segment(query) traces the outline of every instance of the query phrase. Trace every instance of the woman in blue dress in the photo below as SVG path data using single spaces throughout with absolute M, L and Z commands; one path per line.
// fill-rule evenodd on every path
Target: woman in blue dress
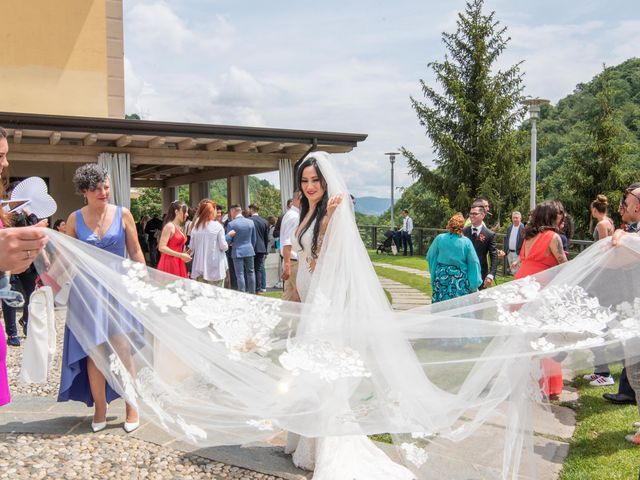
M 127 370 L 133 372 L 133 361 L 129 342 L 142 332 L 141 325 L 101 287 L 99 278 L 82 278 L 78 275 L 74 279 L 70 290 L 64 340 L 61 380 L 58 401 L 76 400 L 86 403 L 89 407 L 94 406 L 94 414 L 91 426 L 94 433 L 106 427 L 107 404 L 119 396 L 109 385 L 91 357 L 91 350 L 103 348 L 107 341 Z M 132 214 L 125 208 L 109 204 L 110 181 L 106 171 L 96 164 L 88 164 L 77 168 L 73 180 L 76 190 L 86 198 L 86 206 L 72 213 L 67 220 L 67 234 L 91 245 L 122 257 L 127 253 L 133 261 L 144 263 L 144 257 L 138 241 L 135 223 Z M 127 403 L 124 429 L 129 433 L 139 426 L 138 412 Z M 93 306 L 86 303 L 86 298 L 97 298 Z M 107 299 L 110 307 L 105 307 L 106 302 L 98 302 L 99 297 Z
M 439 234 L 431 244 L 426 257 L 430 269 L 432 292 L 432 303 L 438 302 L 466 295 L 476 290 L 482 284 L 480 265 L 478 257 L 471 241 L 462 234 L 465 220 L 461 213 L 457 213 L 449 220 L 447 225 L 448 233 Z

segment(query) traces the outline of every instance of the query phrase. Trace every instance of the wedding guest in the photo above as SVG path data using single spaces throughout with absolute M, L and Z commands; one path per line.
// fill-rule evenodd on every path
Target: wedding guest
M 443 301 L 465 295 L 477 290 L 482 283 L 480 263 L 474 247 L 471 241 L 463 235 L 464 217 L 461 213 L 457 213 L 449 219 L 447 226 L 449 232 L 440 234 L 434 239 L 430 246 L 426 256 L 431 274 L 432 298 L 432 303 Z
M 486 212 L 482 206 L 474 204 L 471 208 L 469 214 L 471 221 L 471 225 L 463 229 L 463 234 L 472 241 L 480 262 L 481 267 L 482 285 L 479 286 L 479 290 L 487 288 L 492 284 L 497 271 L 497 265 L 498 251 L 496 245 L 495 233 L 487 228 L 484 224 Z M 490 259 L 490 266 L 487 260 L 487 255 Z
M 143 253 L 149 252 L 148 243 L 148 235 L 145 231 L 146 226 L 149 221 L 149 217 L 147 215 L 143 215 L 140 220 L 140 221 L 136 223 L 136 228 L 138 236 L 138 240 L 141 246 Z
M 275 225 L 277 221 L 276 217 L 272 215 L 267 217 L 267 221 L 269 226 L 268 235 L 268 253 L 272 253 L 276 251 L 276 240 L 273 234 L 275 229 Z
M 560 234 L 559 232 L 565 254 L 569 259 L 569 244 L 573 236 L 575 230 L 574 225 L 572 218 L 566 211 L 564 216 L 563 221 L 560 225 Z
M 149 262 L 150 266 L 155 268 L 157 266 L 159 254 L 158 249 L 158 239 L 164 223 L 156 212 L 146 225 L 144 231 L 147 235 L 149 252 Z
M 285 214 L 282 218 L 280 230 L 280 253 L 283 259 L 283 269 L 282 278 L 284 285 L 283 300 L 292 301 L 298 301 L 300 300 L 297 294 L 296 286 L 298 267 L 298 260 L 296 251 L 292 247 L 292 240 L 300 221 L 300 200 L 302 195 L 300 191 L 295 191 L 292 200 L 291 205 Z
M 232 253 L 231 253 L 236 279 L 237 289 L 240 291 L 256 294 L 256 285 L 254 265 L 255 247 L 257 239 L 256 230 L 254 222 L 243 216 L 241 207 L 238 205 L 231 206 L 230 213 L 232 219 L 227 226 L 227 234 L 234 230 L 235 234 L 232 241 Z
M 266 220 L 259 216 L 259 207 L 256 203 L 252 203 L 249 207 L 250 218 L 253 222 L 255 227 L 256 237 L 254 263 L 254 267 L 256 278 L 256 293 L 261 293 L 266 292 L 266 279 L 265 258 L 268 253 L 269 239 L 269 225 Z
M 188 209 L 184 202 L 178 200 L 171 203 L 167 213 L 158 245 L 160 256 L 157 269 L 180 277 L 187 278 L 187 270 L 186 263 L 191 261 L 191 255 L 187 252 L 183 252 L 187 238 L 181 227 L 188 217 Z
M 215 203 L 210 200 L 203 200 L 199 206 L 191 235 L 189 246 L 193 256 L 191 278 L 211 284 L 223 288 L 227 270 L 226 251 L 228 247 L 223 227 L 216 219 L 217 212 Z
M 54 222 L 53 227 L 53 229 L 62 233 L 66 233 L 66 222 L 62 219 L 58 219 Z
M 591 202 L 591 216 L 596 219 L 597 223 L 592 234 L 594 241 L 596 241 L 613 235 L 615 228 L 612 219 L 607 215 L 608 207 L 608 200 L 606 196 L 599 194 L 596 199 Z
M 412 234 L 413 226 L 413 221 L 409 214 L 408 208 L 402 211 L 403 221 L 401 231 L 401 235 L 403 250 L 403 255 L 407 257 L 407 245 L 409 246 L 410 256 L 413 256 Z
M 518 261 L 520 265 L 513 279 L 518 279 L 535 274 L 567 261 L 559 234 L 559 227 L 564 217 L 564 209 L 561 203 L 556 201 L 546 201 L 536 206 L 532 213 L 530 222 L 526 225 L 524 233 L 525 238 Z M 562 391 L 563 386 L 562 377 L 562 371 L 560 363 L 549 358 L 544 358 L 542 364 L 544 377 L 543 388 L 544 393 L 550 398 L 557 398 Z
M 216 221 L 222 225 L 224 226 L 223 218 L 224 212 L 224 207 L 220 206 L 221 205 L 216 205 Z
M 521 249 L 524 238 L 524 226 L 522 222 L 522 216 L 520 212 L 514 211 L 511 216 L 513 224 L 508 227 L 504 240 L 504 251 L 507 252 L 507 260 L 510 266 L 515 261 L 520 254 Z M 510 269 L 511 275 L 515 274 L 515 271 Z
M 120 306 L 106 309 L 85 303 L 84 298 L 102 291 L 91 280 L 75 277 L 69 296 L 62 357 L 62 369 L 58 401 L 78 400 L 95 407 L 91 428 L 95 433 L 106 428 L 107 404 L 120 396 L 108 384 L 103 375 L 83 346 L 90 352 L 95 349 L 110 345 L 129 373 L 134 369 L 129 335 L 141 334 L 142 326 Z M 105 169 L 96 164 L 86 164 L 76 170 L 73 181 L 77 192 L 85 197 L 86 205 L 69 216 L 67 220 L 67 234 L 96 247 L 122 257 L 127 253 L 133 261 L 144 263 L 144 257 L 139 244 L 134 219 L 128 209 L 109 204 L 110 180 Z M 126 417 L 124 428 L 128 434 L 139 426 L 138 411 L 130 404 L 126 402 Z M 79 325 L 83 331 L 92 333 L 83 336 L 81 344 L 72 331 L 73 325 Z M 117 318 L 109 320 L 114 314 Z
M 21 273 L 27 270 L 35 258 L 43 251 L 48 239 L 42 225 L 19 228 L 5 228 L 10 226 L 10 218 L 4 210 L 0 208 L 0 254 L 0 297 L 3 303 L 7 302 L 16 307 L 20 306 L 24 299 L 18 292 L 10 290 L 9 277 L 5 272 Z M 0 406 L 7 404 L 11 401 L 10 395 L 6 359 L 7 347 L 5 341 L 5 332 L 0 327 Z M 0 126 L 0 179 L 9 165 L 8 158 L 9 147 L 6 130 Z M 0 198 L 4 195 L 3 182 L 0 181 Z

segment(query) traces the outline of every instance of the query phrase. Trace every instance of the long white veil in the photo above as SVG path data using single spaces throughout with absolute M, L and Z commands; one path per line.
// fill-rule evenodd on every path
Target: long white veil
M 66 324 L 117 392 L 140 409 L 142 418 L 158 424 L 172 434 L 202 447 L 270 440 L 280 429 L 311 437 L 391 433 L 407 465 L 420 478 L 514 478 L 522 473 L 535 476 L 532 413 L 541 400 L 539 358 L 564 358 L 566 366 L 583 367 L 605 362 L 640 355 L 637 287 L 640 283 L 640 237 L 628 236 L 619 248 L 611 248 L 607 239 L 597 243 L 573 261 L 537 275 L 454 300 L 401 313 L 392 311 L 360 239 L 346 185 L 326 154 L 314 153 L 331 195 L 345 195 L 330 221 L 313 277 L 307 303 L 298 304 L 235 292 L 175 277 L 123 259 L 51 230 L 52 264 L 47 277 L 54 291 L 71 284 L 71 301 L 86 304 L 87 317 Z M 110 341 L 95 346 L 95 325 L 101 325 Z M 483 445 L 480 457 L 470 455 L 472 445 Z M 123 343 L 134 360 L 122 358 Z M 124 315 L 135 317 L 135 322 L 121 322 Z

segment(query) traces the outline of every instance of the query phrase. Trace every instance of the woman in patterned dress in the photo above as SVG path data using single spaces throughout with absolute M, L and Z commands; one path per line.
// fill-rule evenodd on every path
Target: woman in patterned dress
M 465 220 L 461 213 L 457 213 L 449 219 L 447 226 L 449 232 L 438 235 L 431 244 L 426 257 L 431 275 L 432 297 L 432 303 L 459 297 L 475 291 L 482 283 L 479 260 L 471 241 L 462 234 Z

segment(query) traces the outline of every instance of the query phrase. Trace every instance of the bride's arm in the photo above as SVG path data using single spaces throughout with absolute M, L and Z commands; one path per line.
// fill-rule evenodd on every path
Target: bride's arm
M 342 201 L 342 194 L 338 194 L 330 198 L 327 205 L 327 212 L 320 226 L 319 234 L 318 247 L 321 247 L 321 242 L 328 227 L 331 218 L 336 209 Z

